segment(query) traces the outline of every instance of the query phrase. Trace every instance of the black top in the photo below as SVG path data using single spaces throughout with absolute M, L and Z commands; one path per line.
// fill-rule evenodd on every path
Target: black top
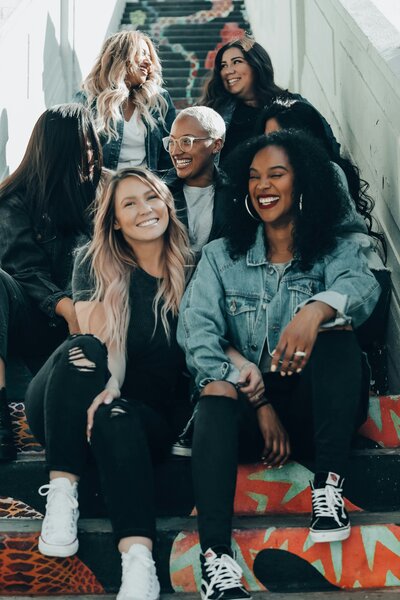
M 231 121 L 227 130 L 225 142 L 221 152 L 220 164 L 223 164 L 230 152 L 240 144 L 254 135 L 255 127 L 263 107 L 257 107 L 249 106 L 238 100 Z
M 159 305 L 157 313 L 157 325 L 155 329 L 155 317 L 153 309 L 153 301 L 158 289 L 159 279 L 152 276 L 140 268 L 135 268 L 131 274 L 129 293 L 131 315 L 128 327 L 126 348 L 127 358 L 125 379 L 121 391 L 122 396 L 128 398 L 136 398 L 158 409 L 167 409 L 172 403 L 176 403 L 177 390 L 184 365 L 184 357 L 176 341 L 176 333 L 177 319 L 169 313 L 170 341 L 168 341 L 161 319 Z M 87 247 L 83 247 L 76 259 L 72 281 L 74 302 L 90 300 L 94 287 L 94 283 L 90 273 L 89 261 L 81 262 Z

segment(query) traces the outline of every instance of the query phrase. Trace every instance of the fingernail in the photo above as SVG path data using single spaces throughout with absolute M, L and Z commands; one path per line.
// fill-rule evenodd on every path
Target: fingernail
M 283 378 L 286 374 L 286 372 L 281 371 L 280 374 Z
M 268 464 L 267 469 L 272 469 L 272 467 L 273 466 L 269 465 Z
M 293 373 L 294 372 L 288 371 L 287 374 L 289 376 L 291 376 Z
M 280 469 L 284 468 L 283 467 L 283 465 L 281 465 L 277 468 Z
M 89 445 L 91 443 L 90 436 L 87 436 L 87 441 Z
M 272 372 L 276 372 L 277 368 L 277 366 L 275 365 L 271 365 L 270 371 Z
M 271 356 L 275 356 L 274 355 L 276 351 L 275 349 L 271 352 Z
M 112 403 L 112 399 L 111 397 L 107 397 L 104 401 L 105 405 L 106 403 L 107 405 Z
M 296 371 L 297 374 L 301 373 L 302 371 L 301 367 L 300 369 L 299 367 Z

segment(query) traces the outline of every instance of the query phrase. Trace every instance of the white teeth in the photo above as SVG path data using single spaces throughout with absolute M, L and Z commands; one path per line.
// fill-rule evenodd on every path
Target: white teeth
M 153 225 L 157 223 L 158 221 L 158 219 L 157 218 L 153 218 L 142 222 L 137 225 L 139 227 L 145 227 Z
M 191 163 L 191 160 L 189 159 L 176 159 L 175 161 L 177 166 L 179 167 L 183 167 L 186 166 Z
M 234 78 L 236 79 L 229 79 L 228 81 L 228 85 L 234 85 L 237 81 L 241 80 L 238 78 Z
M 264 206 L 271 204 L 279 200 L 279 196 L 274 196 L 276 197 L 259 197 L 258 200 L 259 203 Z

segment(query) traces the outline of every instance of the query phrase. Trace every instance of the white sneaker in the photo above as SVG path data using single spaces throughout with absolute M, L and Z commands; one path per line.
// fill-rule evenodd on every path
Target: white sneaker
M 50 481 L 50 483 L 39 488 L 39 494 L 42 496 L 47 496 L 46 511 L 38 544 L 38 548 L 41 553 L 47 556 L 58 557 L 66 557 L 74 555 L 77 552 L 79 544 L 77 537 L 77 523 L 79 519 L 77 483 L 71 483 L 67 478 L 61 477 Z
M 116 600 L 159 600 L 160 596 L 160 585 L 157 577 L 155 565 L 151 552 L 147 547 L 142 544 L 133 544 L 127 553 L 122 552 L 122 577 L 121 586 Z

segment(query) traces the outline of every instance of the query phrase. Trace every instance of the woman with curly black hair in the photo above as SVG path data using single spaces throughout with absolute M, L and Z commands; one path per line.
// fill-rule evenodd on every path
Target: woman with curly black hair
M 370 184 L 360 178 L 359 169 L 349 160 L 333 149 L 324 127 L 321 116 L 315 108 L 307 103 L 282 97 L 277 99 L 262 111 L 257 127 L 257 132 L 269 134 L 274 131 L 291 128 L 309 132 L 322 143 L 341 178 L 342 183 L 348 193 L 349 209 L 340 227 L 340 235 L 359 243 L 364 250 L 369 267 L 380 284 L 381 294 L 373 313 L 357 331 L 357 335 L 363 350 L 367 352 L 372 371 L 372 389 L 378 393 L 387 393 L 387 371 L 385 338 L 389 312 L 391 289 L 391 276 L 382 259 L 379 250 L 386 258 L 386 242 L 382 233 L 374 230 L 372 212 L 375 203 L 367 193 Z
M 379 297 L 379 286 L 369 269 L 364 255 L 357 244 L 335 236 L 348 207 L 348 201 L 336 171 L 324 150 L 305 133 L 288 130 L 250 140 L 236 151 L 237 170 L 232 170 L 236 199 L 231 208 L 229 237 L 208 244 L 182 302 L 178 328 L 178 340 L 186 352 L 186 359 L 200 392 L 195 418 L 192 456 L 193 474 L 202 556 L 202 598 L 250 598 L 241 580 L 241 568 L 234 560 L 231 548 L 231 523 L 238 460 L 261 460 L 269 467 L 283 466 L 291 455 L 315 455 L 315 477 L 311 485 L 313 510 L 310 532 L 313 542 L 327 542 L 346 539 L 351 533 L 342 493 L 348 452 L 355 428 L 364 420 L 368 403 L 368 374 L 359 345 L 352 329 L 367 319 Z M 225 355 L 228 344 L 237 350 L 233 361 Z

